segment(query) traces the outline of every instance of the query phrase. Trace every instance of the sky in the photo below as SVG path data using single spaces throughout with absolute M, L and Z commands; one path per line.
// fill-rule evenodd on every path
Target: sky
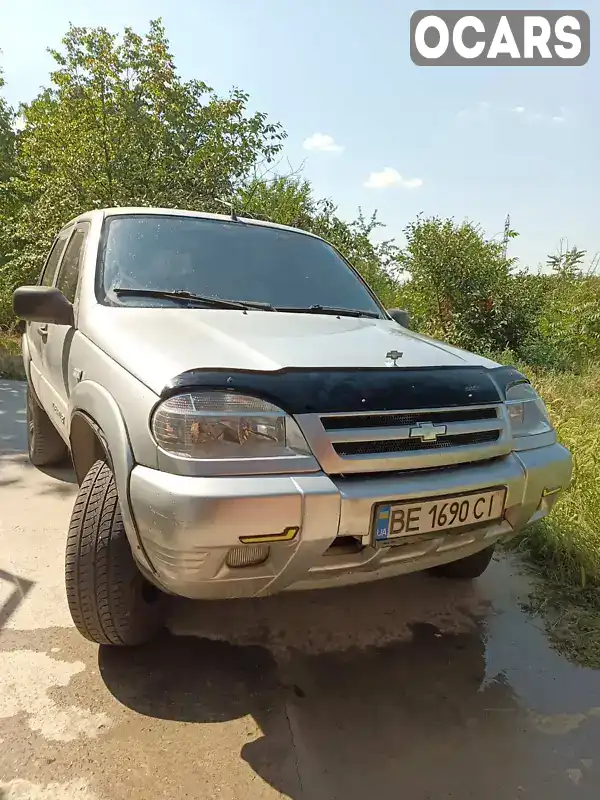
M 421 8 L 474 10 L 499 8 L 486 0 L 430 3 L 423 6 L 398 0 L 92 0 L 0 0 L 0 60 L 6 79 L 5 95 L 11 103 L 30 100 L 47 81 L 53 62 L 46 49 L 58 46 L 70 22 L 82 26 L 102 25 L 116 32 L 128 24 L 142 34 L 151 19 L 162 17 L 179 72 L 185 78 L 200 78 L 222 95 L 235 85 L 249 93 L 252 110 L 262 110 L 288 131 L 282 170 L 302 168 L 318 196 L 332 198 L 343 218 L 354 218 L 360 206 L 367 216 L 376 210 L 385 227 L 377 235 L 403 242 L 403 229 L 420 213 L 478 222 L 488 235 L 501 237 L 507 213 L 519 236 L 509 243 L 509 252 L 524 267 L 535 269 L 560 247 L 561 240 L 593 254 L 600 251 L 600 69 L 595 50 L 598 43 L 595 26 L 596 0 L 511 2 L 504 8 L 537 10 L 581 8 L 590 14 L 592 34 L 591 59 L 582 67 L 417 67 L 409 57 L 410 13 Z

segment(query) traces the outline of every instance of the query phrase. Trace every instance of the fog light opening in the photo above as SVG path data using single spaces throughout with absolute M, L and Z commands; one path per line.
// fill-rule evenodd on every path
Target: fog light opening
M 360 537 L 348 535 L 343 535 L 335 538 L 325 552 L 325 555 L 331 555 L 352 554 L 361 552 L 364 548 L 364 546 Z
M 233 569 L 262 565 L 268 559 L 270 552 L 270 547 L 267 545 L 247 545 L 245 546 L 238 546 L 231 548 L 228 552 L 226 559 L 227 566 Z

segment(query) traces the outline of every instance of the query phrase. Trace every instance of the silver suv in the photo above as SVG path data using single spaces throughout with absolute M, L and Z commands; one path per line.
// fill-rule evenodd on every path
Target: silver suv
M 168 594 L 200 599 L 256 597 L 288 590 L 340 586 L 421 570 L 464 580 L 478 577 L 490 562 L 495 544 L 548 514 L 572 475 L 571 455 L 558 443 L 543 403 L 526 378 L 515 370 L 409 331 L 406 312 L 385 310 L 365 283 L 335 248 L 320 238 L 295 229 L 250 220 L 166 209 L 118 208 L 88 212 L 67 224 L 56 237 L 37 286 L 21 286 L 13 295 L 14 313 L 27 323 L 21 345 L 28 381 L 29 456 L 41 467 L 71 457 L 80 487 L 72 515 L 66 549 L 66 589 L 73 622 L 84 636 L 97 643 L 132 646 L 149 639 L 163 624 Z

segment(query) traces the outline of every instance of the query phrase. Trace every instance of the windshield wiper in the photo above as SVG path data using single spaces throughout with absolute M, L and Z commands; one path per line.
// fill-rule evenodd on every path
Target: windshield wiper
M 245 310 L 250 309 L 258 309 L 268 311 L 277 311 L 271 304 L 254 301 L 237 301 L 202 295 L 196 294 L 183 290 L 172 290 L 172 291 L 148 289 L 138 289 L 131 287 L 115 287 L 111 290 L 118 296 L 143 296 L 161 298 L 166 298 L 188 302 L 193 302 L 204 305 L 208 305 L 216 308 Z
M 281 306 L 274 307 L 278 311 L 292 313 L 304 313 L 325 314 L 354 317 L 380 318 L 380 313 L 365 310 L 333 307 L 331 306 L 315 305 L 305 307 Z

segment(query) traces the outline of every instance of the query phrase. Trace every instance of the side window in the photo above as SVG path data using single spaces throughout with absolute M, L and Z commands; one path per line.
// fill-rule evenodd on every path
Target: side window
M 62 261 L 56 285 L 59 290 L 64 294 L 72 304 L 75 299 L 80 267 L 87 230 L 87 225 L 85 228 L 81 227 L 76 229 L 69 242 Z
M 68 233 L 62 233 L 56 240 L 47 259 L 46 264 L 41 277 L 41 285 L 46 286 L 50 286 L 53 284 L 56 271 L 68 237 Z

